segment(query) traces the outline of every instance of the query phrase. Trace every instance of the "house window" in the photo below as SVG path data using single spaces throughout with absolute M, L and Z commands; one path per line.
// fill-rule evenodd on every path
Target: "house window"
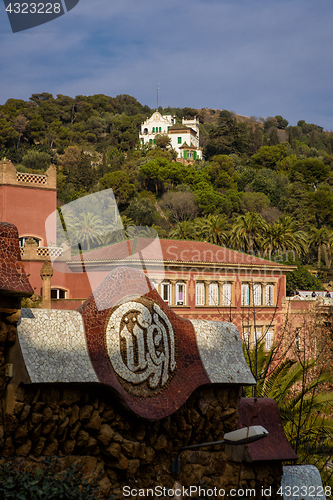
M 159 127 L 159 133 L 161 133 L 161 127 Z
M 58 289 L 51 289 L 51 299 L 65 299 L 67 294 L 66 290 L 60 289 L 56 288 Z
M 152 144 L 152 139 L 149 139 L 149 144 L 153 145 Z
M 260 284 L 254 284 L 253 287 L 253 300 L 254 306 L 259 306 L 263 305 L 262 294 L 262 285 Z
M 143 133 L 146 135 L 148 134 L 148 130 L 149 129 L 145 128 Z
M 248 326 L 247 328 L 243 328 L 243 344 L 244 342 L 247 347 L 251 346 L 250 345 L 250 329 Z
M 296 331 L 295 341 L 296 347 L 297 350 L 300 351 L 301 347 L 300 329 L 301 328 L 297 328 Z
M 170 284 L 168 283 L 162 283 L 161 286 L 161 296 L 164 301 L 168 304 L 170 304 L 171 303 L 170 298 Z
M 144 139 L 141 139 L 141 143 L 143 146 L 144 143 Z
M 178 144 L 181 144 L 182 140 L 181 141 L 181 137 L 178 137 Z
M 241 293 L 241 302 L 242 306 L 246 306 L 250 305 L 250 289 L 249 284 L 244 283 L 242 284 Z
M 219 292 L 218 285 L 217 283 L 211 283 L 209 286 L 209 305 L 212 306 L 217 306 L 219 305 L 219 301 L 218 292 Z
M 268 330 L 265 335 L 265 347 L 266 351 L 270 351 L 273 345 L 273 330 Z
M 152 128 L 152 133 L 155 133 L 155 127 Z
M 222 287 L 222 305 L 225 306 L 229 306 L 231 305 L 232 295 L 232 287 L 231 283 L 224 283 Z
M 177 283 L 176 286 L 176 305 L 184 305 L 186 304 L 185 291 L 185 284 L 183 283 Z
M 205 304 L 205 290 L 204 283 L 196 283 L 196 305 L 199 306 L 204 306 Z
M 257 327 L 256 325 L 254 332 L 254 339 L 256 343 L 256 344 L 261 342 L 263 339 L 262 331 L 262 327 Z
M 40 246 L 40 242 L 41 240 L 37 238 L 30 236 L 26 236 L 24 237 L 20 237 L 19 240 L 19 246 L 22 247 L 24 246 L 27 239 L 30 238 L 31 238 L 37 243 L 38 247 Z
M 273 306 L 274 304 L 274 286 L 271 284 L 267 285 L 266 284 L 265 297 L 265 305 L 268 306 Z

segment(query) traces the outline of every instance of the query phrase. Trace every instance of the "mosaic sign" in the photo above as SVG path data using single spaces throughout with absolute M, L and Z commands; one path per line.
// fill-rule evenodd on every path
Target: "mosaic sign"
M 168 317 L 157 303 L 144 297 L 140 301 L 127 302 L 111 312 L 106 328 L 106 343 L 108 355 L 113 368 L 124 388 L 130 393 L 137 396 L 154 396 L 166 388 L 176 370 L 176 341 L 173 327 Z

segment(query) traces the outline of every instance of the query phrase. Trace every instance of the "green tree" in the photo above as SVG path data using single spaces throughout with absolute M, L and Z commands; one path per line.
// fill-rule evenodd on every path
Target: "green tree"
M 193 223 L 193 221 L 185 221 L 177 224 L 177 225 L 169 234 L 170 238 L 174 239 L 187 240 L 191 240 L 195 239 L 195 229 Z
M 102 178 L 99 179 L 99 184 L 101 189 L 107 189 L 112 188 L 114 194 L 118 205 L 120 209 L 123 209 L 130 201 L 134 196 L 136 192 L 136 186 L 131 182 L 127 173 L 123 171 L 116 171 L 109 173 L 105 174 Z
M 287 273 L 286 280 L 286 288 L 287 296 L 291 296 L 295 294 L 296 290 L 324 290 L 323 285 L 319 279 L 311 274 L 304 266 L 299 265 L 294 271 Z
M 261 241 L 267 224 L 266 223 L 262 216 L 254 212 L 249 212 L 244 215 L 239 215 L 232 227 L 230 235 L 230 241 L 233 247 L 239 250 L 243 250 L 250 253 L 253 253 L 255 247 L 260 248 Z
M 207 242 L 220 245 L 227 245 L 229 238 L 228 229 L 228 225 L 226 217 L 219 215 L 215 216 L 215 215 L 210 214 L 204 218 L 197 219 L 193 222 L 196 234 L 198 238 Z

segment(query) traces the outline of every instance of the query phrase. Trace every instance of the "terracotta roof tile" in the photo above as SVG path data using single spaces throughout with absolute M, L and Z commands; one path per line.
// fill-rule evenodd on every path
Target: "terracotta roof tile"
M 185 262 L 229 264 L 261 266 L 285 267 L 282 264 L 270 261 L 224 247 L 205 242 L 163 239 L 158 240 L 139 238 L 136 241 L 133 258 L 138 260 L 140 257 L 139 252 L 142 252 L 141 258 L 146 261 L 155 260 L 171 262 Z M 133 245 L 135 240 L 130 240 L 82 253 L 85 261 L 102 261 L 115 260 L 129 258 L 133 250 Z M 80 260 L 80 256 L 76 256 L 71 260 L 75 262 Z

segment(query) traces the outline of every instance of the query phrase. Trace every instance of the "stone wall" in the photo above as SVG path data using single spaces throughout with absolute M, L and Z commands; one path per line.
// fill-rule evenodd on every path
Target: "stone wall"
M 281 464 L 238 464 L 228 461 L 222 446 L 182 452 L 182 473 L 176 478 L 171 475 L 171 462 L 179 448 L 185 445 L 220 440 L 226 432 L 236 429 L 238 417 L 239 389 L 217 386 L 198 388 L 181 408 L 169 417 L 156 421 L 141 419 L 131 414 L 121 406 L 111 389 L 89 385 L 42 384 L 18 387 L 15 396 L 16 401 L 11 413 L 6 413 L 3 445 L 0 452 L 6 458 L 18 457 L 37 458 L 43 456 L 58 456 L 65 467 L 74 462 L 84 463 L 86 476 L 100 471 L 100 488 L 107 493 L 121 493 L 123 486 L 127 485 L 138 488 L 154 488 L 157 484 L 171 489 L 176 480 L 185 487 L 199 485 L 201 481 L 208 486 L 228 489 L 239 486 L 254 488 L 259 492 L 262 486 L 278 485 L 282 472 Z
M 261 487 L 273 486 L 278 487 L 282 472 L 281 462 L 261 464 L 236 463 L 227 459 L 222 446 L 182 452 L 182 471 L 178 477 L 171 476 L 171 463 L 178 449 L 185 445 L 220 440 L 226 432 L 233 430 L 237 427 L 240 390 L 237 386 L 214 385 L 198 388 L 178 410 L 167 418 L 155 421 L 139 418 L 125 409 L 119 400 L 119 396 L 110 388 L 95 384 L 39 384 L 14 386 L 10 384 L 2 392 L 5 414 L 1 416 L 0 431 L 0 455 L 8 460 L 26 458 L 28 464 L 35 464 L 36 459 L 47 456 L 57 456 L 62 469 L 73 463 L 82 463 L 87 478 L 99 473 L 99 484 L 104 496 L 115 494 L 121 496 L 123 486 L 146 489 L 159 485 L 171 489 L 176 481 L 185 487 L 203 485 L 227 489 L 241 487 L 256 488 L 256 497 L 260 497 Z M 2 334 L 0 350 L 1 376 L 0 384 L 4 383 L 4 362 L 6 352 L 15 340 L 16 322 L 19 318 L 19 310 L 9 309 L 1 314 L 0 330 Z

